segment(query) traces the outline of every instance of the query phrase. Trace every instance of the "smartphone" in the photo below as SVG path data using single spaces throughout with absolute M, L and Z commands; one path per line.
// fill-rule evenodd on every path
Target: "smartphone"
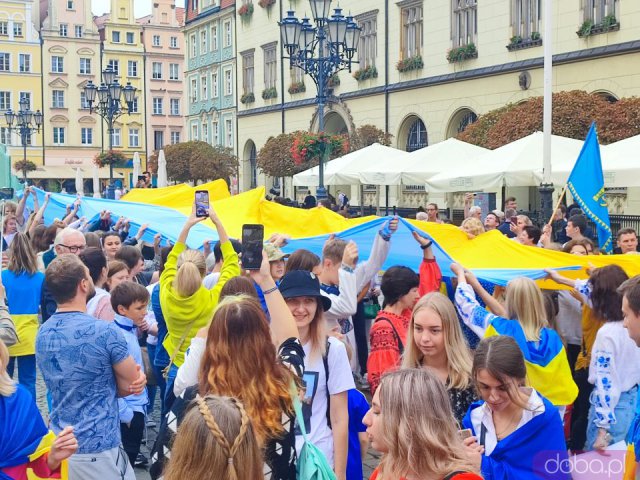
M 199 190 L 195 192 L 196 214 L 197 217 L 207 217 L 209 214 L 209 192 L 205 190 Z
M 243 268 L 249 270 L 259 270 L 261 266 L 264 237 L 264 229 L 263 225 L 257 224 L 245 224 L 242 228 L 242 250 L 241 259 Z
M 518 221 L 517 216 L 514 216 L 510 217 L 510 222 L 514 224 L 515 225 L 517 225 Z
M 10 200 L 13 198 L 14 194 L 14 189 L 10 187 L 2 187 L 4 188 L 0 188 L 0 199 Z
M 458 433 L 460 437 L 461 440 L 463 440 L 472 436 L 472 430 L 470 429 L 461 429 L 463 430 L 459 430 Z

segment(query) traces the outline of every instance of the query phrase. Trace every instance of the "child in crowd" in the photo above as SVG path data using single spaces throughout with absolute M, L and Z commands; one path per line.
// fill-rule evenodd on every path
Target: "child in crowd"
M 115 315 L 114 323 L 121 329 L 127 343 L 129 353 L 134 359 L 140 370 L 144 368 L 141 349 L 138 342 L 137 329 L 145 324 L 149 294 L 146 288 L 139 284 L 130 281 L 119 284 L 111 293 L 111 302 Z M 135 464 L 140 448 L 145 426 L 146 408 L 148 401 L 147 390 L 139 394 L 134 394 L 118 399 L 122 444 L 132 466 Z

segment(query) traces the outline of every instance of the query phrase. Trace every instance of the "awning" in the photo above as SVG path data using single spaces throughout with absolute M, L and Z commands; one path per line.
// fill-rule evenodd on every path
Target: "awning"
M 35 171 L 27 172 L 27 179 L 54 179 L 58 180 L 71 179 L 76 179 L 76 169 L 80 168 L 82 175 L 84 179 L 93 179 L 93 167 L 84 165 L 82 166 L 76 167 L 68 165 L 47 165 L 45 166 L 38 166 Z M 107 166 L 99 169 L 99 178 L 104 179 L 110 178 L 109 173 L 109 167 Z M 114 178 L 124 178 L 124 175 L 114 170 Z M 14 174 L 19 178 L 22 178 L 22 172 L 13 170 Z

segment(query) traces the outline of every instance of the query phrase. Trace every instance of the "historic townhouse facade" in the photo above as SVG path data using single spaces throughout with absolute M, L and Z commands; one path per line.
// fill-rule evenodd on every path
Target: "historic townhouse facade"
M 39 4 L 34 0 L 13 0 L 0 3 L 0 143 L 7 146 L 12 165 L 17 161 L 24 160 L 24 151 L 20 135 L 8 129 L 3 114 L 8 110 L 18 111 L 20 98 L 26 98 L 29 102 L 29 108 L 34 111 L 43 109 L 41 80 L 42 76 L 42 67 L 40 53 L 40 37 L 38 31 L 40 20 Z M 38 133 L 34 133 L 27 139 L 26 158 L 38 165 L 43 164 L 43 129 Z
M 59 178 L 71 167 L 88 167 L 83 169 L 89 177 L 95 155 L 100 152 L 103 142 L 100 117 L 90 114 L 83 89 L 89 81 L 100 85 L 100 37 L 88 2 L 80 0 L 48 0 L 44 13 L 41 31 L 42 40 L 43 76 L 43 111 L 45 115 L 45 165 L 52 176 L 58 170 Z
M 411 151 L 452 137 L 481 114 L 511 102 L 518 102 L 543 93 L 543 54 L 544 30 L 541 0 L 434 0 L 367 1 L 341 0 L 340 7 L 354 17 L 363 29 L 354 72 L 340 72 L 325 114 L 326 131 L 349 132 L 363 124 L 373 124 L 393 135 L 393 146 Z M 238 98 L 252 90 L 253 101 L 238 104 L 238 145 L 241 162 L 241 185 L 245 190 L 256 184 L 272 183 L 255 166 L 255 155 L 271 135 L 303 129 L 317 130 L 314 83 L 292 70 L 284 56 L 276 21 L 286 15 L 287 8 L 278 3 L 269 8 L 256 7 L 249 21 L 238 22 L 239 69 L 242 73 L 237 94 Z M 640 71 L 640 3 L 615 0 L 572 0 L 554 3 L 554 91 L 577 89 L 601 93 L 611 99 L 640 95 L 640 85 L 636 80 Z M 425 201 L 426 193 L 409 186 L 390 189 L 390 205 L 416 206 Z M 304 15 L 307 5 L 293 3 L 298 18 Z M 289 86 L 305 81 L 306 91 Z M 513 190 L 521 198 L 529 195 L 528 191 Z M 372 192 L 365 194 L 367 204 L 374 200 Z M 356 200 L 359 194 L 354 190 L 351 198 Z
M 235 0 L 188 0 L 184 32 L 185 50 L 185 78 L 184 91 L 185 95 L 186 131 L 189 140 L 198 140 L 231 148 L 236 152 L 237 139 L 236 124 L 236 19 Z
M 186 107 L 183 91 L 185 87 L 184 68 L 184 38 L 181 30 L 184 23 L 184 9 L 175 7 L 175 0 L 154 0 L 152 15 L 137 19 L 143 29 L 142 38 L 144 47 L 146 95 L 146 119 L 147 155 L 159 150 L 165 145 L 178 143 L 184 139 L 184 114 Z

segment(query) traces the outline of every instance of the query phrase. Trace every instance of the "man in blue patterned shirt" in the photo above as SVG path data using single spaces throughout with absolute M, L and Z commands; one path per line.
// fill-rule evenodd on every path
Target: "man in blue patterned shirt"
M 52 398 L 51 427 L 56 434 L 69 425 L 73 426 L 79 446 L 78 453 L 69 459 L 69 479 L 135 479 L 133 469 L 121 447 L 117 397 L 140 393 L 145 389 L 146 378 L 129 353 L 125 339 L 116 325 L 98 320 L 86 314 L 86 300 L 92 297 L 95 291 L 88 269 L 75 254 L 63 254 L 54 259 L 47 269 L 45 283 L 58 305 L 57 312 L 41 327 L 36 340 L 36 360 Z

